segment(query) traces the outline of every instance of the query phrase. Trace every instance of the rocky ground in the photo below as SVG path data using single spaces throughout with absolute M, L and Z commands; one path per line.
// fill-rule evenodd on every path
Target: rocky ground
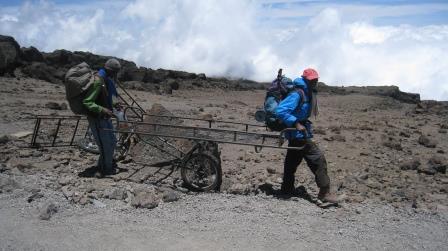
M 80 151 L 77 147 L 32 149 L 28 148 L 34 123 L 31 117 L 36 114 L 59 115 L 71 115 L 65 104 L 63 86 L 44 81 L 24 77 L 20 78 L 0 78 L 0 111 L 3 115 L 0 121 L 0 173 L 0 212 L 1 216 L 0 245 L 2 249 L 58 249 L 69 246 L 73 249 L 109 249 L 113 248 L 152 249 L 257 249 L 419 249 L 442 250 L 447 243 L 448 185 L 446 152 L 448 148 L 448 121 L 443 103 L 422 102 L 418 105 L 403 103 L 391 97 L 353 93 L 341 93 L 324 92 L 320 94 L 321 114 L 315 122 L 315 139 L 326 154 L 334 191 L 348 196 L 347 201 L 338 208 L 322 209 L 307 200 L 306 196 L 283 199 L 271 195 L 280 187 L 285 151 L 265 149 L 258 154 L 250 146 L 220 145 L 223 174 L 223 182 L 220 193 L 200 194 L 190 192 L 182 186 L 177 171 L 159 183 L 153 183 L 171 171 L 150 166 L 138 171 L 141 166 L 131 161 L 118 164 L 126 171 L 110 178 L 98 179 L 83 175 L 95 164 L 97 155 Z M 146 110 L 158 103 L 176 115 L 247 122 L 254 122 L 253 113 L 263 101 L 264 92 L 201 88 L 187 90 L 180 88 L 171 94 L 161 95 L 144 91 L 132 90 L 132 94 Z M 304 163 L 298 168 L 296 185 L 303 194 L 315 195 L 317 191 L 312 175 Z M 125 179 L 136 170 L 138 175 Z
M 62 50 L 46 53 L 33 48 L 20 48 L 13 38 L 0 35 L 0 76 L 0 137 L 0 250 L 121 249 L 186 250 L 230 250 L 315 249 L 320 250 L 337 249 L 444 250 L 448 242 L 448 178 L 446 172 L 448 164 L 448 102 L 420 101 L 418 94 L 403 93 L 395 87 L 335 87 L 320 85 L 320 116 L 314 121 L 315 140 L 325 153 L 334 192 L 347 195 L 347 200 L 338 207 L 323 209 L 316 206 L 311 198 L 318 193 L 312 174 L 304 163 L 300 165 L 296 175 L 297 196 L 289 198 L 274 196 L 280 187 L 285 151 L 265 148 L 259 153 L 247 146 L 220 144 L 223 179 L 220 193 L 194 193 L 183 187 L 179 172 L 168 167 L 142 166 L 138 161 L 164 160 L 167 156 L 153 149 L 134 146 L 129 157 L 119 164 L 121 174 L 101 179 L 92 177 L 90 168 L 96 164 L 97 156 L 74 147 L 55 147 L 29 148 L 36 115 L 64 116 L 73 114 L 67 107 L 62 81 L 65 70 L 84 60 L 96 69 L 109 58 L 85 52 L 71 52 Z M 157 108 L 177 115 L 208 119 L 255 123 L 254 113 L 264 100 L 264 84 L 246 80 L 231 80 L 184 72 L 138 67 L 132 62 L 120 60 L 124 67 L 119 78 L 144 109 Z M 51 137 L 55 132 L 55 124 L 40 127 Z M 58 135 L 67 134 L 67 126 L 63 123 Z M 257 132 L 267 132 L 262 127 Z

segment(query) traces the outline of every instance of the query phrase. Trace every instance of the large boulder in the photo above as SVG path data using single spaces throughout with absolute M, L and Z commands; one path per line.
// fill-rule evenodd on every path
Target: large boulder
M 4 75 L 6 73 L 12 73 L 16 67 L 20 65 L 20 59 L 21 53 L 19 44 L 17 43 L 13 37 L 0 35 L 0 75 Z
M 148 69 L 147 72 L 147 82 L 158 83 L 160 83 L 166 80 L 169 76 L 169 72 L 166 70 L 160 69 L 156 70 Z
M 62 83 L 65 71 L 62 69 L 58 69 L 52 66 L 50 66 L 42 62 L 34 62 L 24 67 L 23 66 L 22 71 L 23 73 L 32 78 L 35 78 L 47 81 L 53 83 Z
M 30 46 L 32 47 L 26 48 L 22 47 L 21 49 L 22 55 L 22 59 L 28 62 L 43 62 L 44 60 L 44 58 L 42 54 L 39 50 L 34 47 Z
M 54 52 L 48 53 L 43 53 L 44 58 L 47 64 L 48 64 L 55 67 L 59 67 L 69 65 L 71 65 L 72 61 L 72 52 L 65 50 L 55 50 Z
M 132 81 L 147 82 L 147 76 L 146 78 L 147 69 L 144 67 L 136 68 L 138 67 L 123 67 L 123 68 L 120 72 L 119 79 L 122 81 Z
M 177 71 L 169 70 L 167 76 L 168 77 L 175 79 L 193 79 L 197 78 L 197 75 L 195 73 L 191 73 L 182 71 Z

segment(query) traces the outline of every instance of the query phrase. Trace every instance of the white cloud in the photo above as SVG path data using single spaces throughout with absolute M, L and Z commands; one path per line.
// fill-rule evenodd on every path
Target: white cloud
M 292 26 L 277 27 L 274 19 L 267 24 L 259 18 L 266 16 L 266 9 L 260 8 L 260 2 L 235 0 L 137 0 L 131 2 L 119 1 L 109 5 L 107 1 L 92 3 L 89 7 L 72 5 L 66 7 L 43 1 L 36 3 L 27 3 L 15 10 L 0 9 L 0 33 L 14 36 L 22 46 L 35 46 L 41 50 L 50 51 L 55 49 L 86 50 L 101 54 L 113 55 L 135 61 L 140 65 L 155 68 L 177 69 L 196 72 L 204 72 L 209 75 L 222 75 L 268 81 L 274 77 L 278 68 L 283 67 L 289 77 L 297 77 L 305 67 L 315 67 L 320 73 L 322 81 L 332 84 L 347 85 L 398 85 L 402 90 L 421 93 L 423 98 L 430 99 L 448 100 L 448 25 L 436 25 L 420 27 L 408 26 L 375 26 L 362 18 L 356 21 L 346 15 L 352 7 L 319 9 L 315 5 L 312 13 L 295 9 L 296 16 L 312 15 L 311 19 L 303 24 L 298 22 Z M 404 10 L 411 12 L 417 10 L 408 6 Z M 370 7 L 356 6 L 355 10 L 363 8 L 374 10 Z M 266 4 L 272 1 L 264 0 Z M 436 8 L 431 5 L 427 8 Z

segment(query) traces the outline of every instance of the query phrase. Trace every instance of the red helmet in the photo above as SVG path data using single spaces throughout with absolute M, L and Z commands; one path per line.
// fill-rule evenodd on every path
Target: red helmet
M 305 69 L 302 75 L 302 77 L 303 77 L 308 80 L 318 79 L 319 77 L 319 76 L 316 70 L 315 70 L 311 68 L 306 68 L 308 69 Z

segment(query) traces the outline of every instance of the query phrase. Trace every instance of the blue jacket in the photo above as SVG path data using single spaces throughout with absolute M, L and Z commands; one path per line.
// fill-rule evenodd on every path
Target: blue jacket
M 305 134 L 299 131 L 292 132 L 286 133 L 286 139 L 295 139 L 293 138 L 301 139 L 311 138 L 313 137 L 311 128 L 311 124 L 308 120 L 311 114 L 311 108 L 310 97 L 307 96 L 308 90 L 307 85 L 301 76 L 293 81 L 294 87 L 303 89 L 305 94 L 305 100 L 300 108 L 298 107 L 301 102 L 301 95 L 296 91 L 290 92 L 286 98 L 282 100 L 275 110 L 276 116 L 284 122 L 287 126 L 292 128 L 295 127 L 295 123 L 300 120 L 307 130 L 307 133 Z

